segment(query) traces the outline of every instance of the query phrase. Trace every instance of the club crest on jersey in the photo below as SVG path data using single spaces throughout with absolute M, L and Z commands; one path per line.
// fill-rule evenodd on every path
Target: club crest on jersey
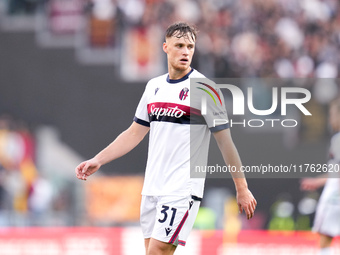
M 181 100 L 185 100 L 188 96 L 188 91 L 190 90 L 186 87 L 182 89 L 179 95 L 179 99 Z

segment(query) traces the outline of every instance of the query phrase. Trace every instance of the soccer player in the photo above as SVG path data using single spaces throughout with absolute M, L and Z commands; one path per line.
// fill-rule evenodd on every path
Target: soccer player
M 331 103 L 329 111 L 329 122 L 331 127 L 335 133 L 331 139 L 329 154 L 329 160 L 328 164 L 330 171 L 326 176 L 321 176 L 317 178 L 306 178 L 301 181 L 301 190 L 315 190 L 323 186 L 324 186 L 318 205 L 314 222 L 313 230 L 319 234 L 320 238 L 319 244 L 320 250 L 319 255 L 331 255 L 331 245 L 332 241 L 335 236 L 340 236 L 340 183 L 339 174 L 340 154 L 340 97 Z
M 190 178 L 190 164 L 207 161 L 208 145 L 211 131 L 214 135 L 225 162 L 239 169 L 241 168 L 241 160 L 231 137 L 228 124 L 214 125 L 211 115 L 201 116 L 200 120 L 194 125 L 189 124 L 194 113 L 198 115 L 190 104 L 190 78 L 205 78 L 202 74 L 190 67 L 195 48 L 197 30 L 186 23 L 175 23 L 167 28 L 163 50 L 167 55 L 168 73 L 150 80 L 147 85 L 137 108 L 134 120 L 130 127 L 119 135 L 113 142 L 91 159 L 80 163 L 75 170 L 77 178 L 85 180 L 103 165 L 124 155 L 134 148 L 145 136 L 150 130 L 148 156 L 142 195 L 140 222 L 145 241 L 146 255 L 158 254 L 173 254 L 178 244 L 184 246 L 194 223 L 203 194 L 204 178 Z M 253 217 L 257 202 L 248 188 L 247 181 L 241 173 L 232 173 L 235 186 L 240 213 L 244 210 L 248 219 Z M 207 107 L 220 119 L 227 119 L 226 111 L 221 104 L 209 103 Z M 207 89 L 217 92 L 215 88 L 207 84 L 200 84 L 203 90 Z M 195 134 L 195 138 L 190 143 L 190 137 Z M 190 133 L 192 127 L 194 133 Z

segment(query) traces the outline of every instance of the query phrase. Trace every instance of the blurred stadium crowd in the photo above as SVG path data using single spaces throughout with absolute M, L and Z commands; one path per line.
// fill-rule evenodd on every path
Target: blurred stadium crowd
M 154 54 L 156 50 L 147 46 L 155 47 L 145 35 L 149 29 L 156 27 L 163 31 L 171 22 L 182 20 L 195 24 L 200 30 L 199 40 L 197 46 L 196 66 L 209 77 L 280 77 L 285 78 L 300 77 L 337 78 L 340 65 L 340 55 L 339 51 L 340 41 L 340 21 L 339 2 L 335 0 L 261 0 L 257 1 L 247 0 L 185 0 L 181 1 L 171 0 L 22 0 L 1 0 L 7 4 L 6 13 L 12 15 L 46 13 L 49 25 L 47 29 L 54 34 L 66 34 L 75 33 L 83 28 L 81 20 L 85 17 L 85 33 L 88 33 L 87 44 L 97 49 L 115 47 L 122 49 L 124 33 L 135 31 L 138 48 L 136 59 L 141 66 L 146 65 L 153 59 L 147 54 Z
M 26 225 L 26 217 L 30 212 L 35 213 L 45 213 L 51 200 L 52 194 L 51 186 L 46 180 L 39 176 L 35 163 L 35 144 L 33 136 L 23 122 L 15 121 L 9 116 L 1 116 L 0 119 L 0 204 L 0 226 L 13 225 Z
M 0 226 L 32 226 L 65 225 L 70 224 L 69 219 L 65 217 L 69 209 L 74 209 L 70 202 L 70 195 L 67 195 L 68 189 L 58 189 L 57 178 L 50 178 L 42 170 L 37 168 L 37 150 L 35 133 L 29 128 L 25 122 L 14 118 L 9 115 L 2 115 L 0 118 Z

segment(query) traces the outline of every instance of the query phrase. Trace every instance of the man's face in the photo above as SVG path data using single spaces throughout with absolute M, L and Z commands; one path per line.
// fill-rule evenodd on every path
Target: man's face
M 181 38 L 176 37 L 177 33 L 175 33 L 172 37 L 168 38 L 166 38 L 166 42 L 163 45 L 163 49 L 166 54 L 167 52 L 168 60 L 168 64 L 169 64 L 171 69 L 172 68 L 178 71 L 183 71 L 187 70 L 190 66 L 194 52 L 195 46 L 195 41 L 193 41 L 190 34 L 187 34 L 187 36 L 179 37 Z

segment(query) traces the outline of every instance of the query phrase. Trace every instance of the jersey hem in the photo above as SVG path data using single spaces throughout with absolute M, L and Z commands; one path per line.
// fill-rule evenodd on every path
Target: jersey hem
M 191 197 L 193 200 L 197 201 L 201 201 L 203 200 L 203 196 L 201 195 L 194 194 L 190 192 L 186 193 L 176 194 L 170 194 L 172 193 L 166 194 L 162 194 L 150 193 L 146 193 L 142 192 L 141 194 L 142 196 L 157 197 L 163 197 L 167 196 L 172 197 Z M 183 195 L 184 194 L 186 195 Z

